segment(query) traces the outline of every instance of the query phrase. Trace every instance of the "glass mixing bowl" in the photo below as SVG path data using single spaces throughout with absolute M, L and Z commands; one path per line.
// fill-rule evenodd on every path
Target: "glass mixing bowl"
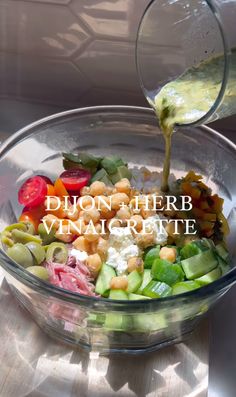
M 135 353 L 154 350 L 167 344 L 181 341 L 185 335 L 191 332 L 211 306 L 231 287 L 236 278 L 236 269 L 232 269 L 228 274 L 210 285 L 185 294 L 167 298 L 142 301 L 113 301 L 102 298 L 88 297 L 60 289 L 40 280 L 24 270 L 0 250 L 0 261 L 10 288 L 19 301 L 30 313 L 39 326 L 51 336 L 88 349 L 105 352 L 124 352 Z M 153 111 L 148 109 L 135 107 L 107 106 L 72 110 L 45 118 L 23 129 L 8 139 L 0 148 L 0 230 L 16 220 L 21 210 L 17 202 L 17 190 L 24 179 L 34 174 L 46 174 L 52 178 L 62 171 L 61 151 L 87 151 L 96 155 L 117 154 L 129 162 L 138 165 L 143 165 L 161 171 L 164 157 L 164 142 Z M 173 137 L 172 170 L 178 178 L 191 169 L 203 174 L 207 183 L 225 199 L 225 214 L 232 216 L 234 199 L 236 192 L 236 146 L 216 132 L 206 127 L 191 128 L 187 127 L 175 133 Z

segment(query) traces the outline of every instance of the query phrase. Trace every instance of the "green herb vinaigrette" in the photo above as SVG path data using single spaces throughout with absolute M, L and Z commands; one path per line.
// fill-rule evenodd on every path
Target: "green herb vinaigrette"
M 163 168 L 162 191 L 168 191 L 168 181 L 170 170 L 171 140 L 175 125 L 187 124 L 195 122 L 202 118 L 213 106 L 220 92 L 225 63 L 223 55 L 219 55 L 202 62 L 197 66 L 191 68 L 175 80 L 168 83 L 163 87 L 155 97 L 152 105 L 155 109 L 165 140 L 165 159 Z M 234 51 L 231 56 L 230 74 L 224 97 L 224 101 L 220 106 L 215 118 L 225 117 L 236 112 L 236 52 Z

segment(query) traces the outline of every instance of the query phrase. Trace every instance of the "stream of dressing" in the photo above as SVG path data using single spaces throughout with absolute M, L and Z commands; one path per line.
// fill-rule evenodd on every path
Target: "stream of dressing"
M 213 106 L 220 92 L 224 70 L 224 55 L 218 55 L 214 57 L 202 62 L 198 65 L 189 69 L 183 74 L 175 80 L 168 83 L 158 92 L 153 101 L 149 101 L 155 110 L 165 139 L 165 157 L 163 169 L 162 191 L 168 191 L 168 182 L 170 170 L 171 146 L 171 140 L 174 129 L 176 125 L 187 124 L 196 122 L 204 116 Z M 219 107 L 215 115 L 215 119 L 227 116 L 236 113 L 236 51 L 234 50 L 231 56 L 230 63 L 230 72 L 223 103 Z

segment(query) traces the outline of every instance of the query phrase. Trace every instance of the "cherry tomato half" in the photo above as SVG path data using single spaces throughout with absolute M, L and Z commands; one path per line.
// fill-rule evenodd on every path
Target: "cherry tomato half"
M 42 175 L 36 175 L 38 176 L 45 180 L 46 183 L 50 185 L 53 185 L 53 183 L 49 177 Z
M 84 169 L 74 168 L 75 169 L 70 169 L 63 172 L 60 177 L 65 187 L 68 191 L 77 191 L 77 192 L 82 188 L 87 185 L 91 177 L 91 176 L 90 172 Z
M 19 203 L 25 206 L 32 207 L 33 207 L 37 206 L 43 202 L 47 193 L 47 184 L 45 180 L 41 177 L 39 176 L 35 176 L 26 180 L 23 184 L 19 190 L 18 195 L 18 199 Z

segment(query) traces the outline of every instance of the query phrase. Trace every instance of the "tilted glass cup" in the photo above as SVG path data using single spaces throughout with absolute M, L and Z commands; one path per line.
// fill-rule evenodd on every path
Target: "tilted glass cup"
M 199 103 L 205 103 L 204 112 L 197 109 L 192 109 L 194 117 L 184 119 L 180 124 L 191 125 L 198 125 L 236 114 L 236 50 L 236 36 L 235 31 L 236 9 L 236 2 L 231 0 L 220 1 L 200 0 L 153 0 L 146 9 L 141 20 L 138 32 L 136 46 L 136 61 L 138 73 L 143 91 L 149 103 L 154 107 L 154 101 L 155 97 L 165 85 L 183 75 L 189 68 L 193 72 L 191 78 L 200 78 L 196 73 L 198 65 L 220 55 L 221 59 L 215 66 L 214 70 L 208 70 L 207 79 L 201 81 L 203 90 L 199 93 L 193 84 L 193 95 L 200 93 Z M 207 102 L 209 91 L 212 98 Z M 191 88 L 191 79 L 188 84 Z

